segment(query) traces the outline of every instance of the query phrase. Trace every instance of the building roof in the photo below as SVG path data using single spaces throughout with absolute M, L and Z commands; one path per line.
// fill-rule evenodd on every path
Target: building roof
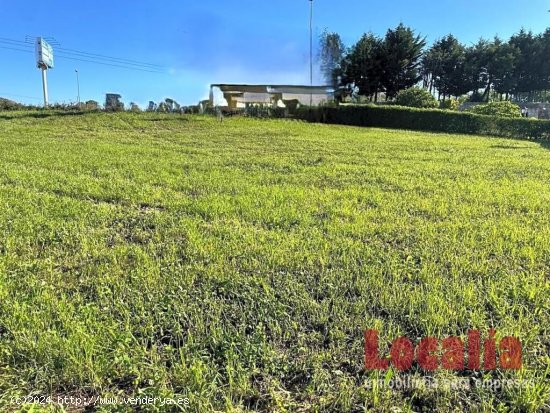
M 334 88 L 331 86 L 318 86 L 296 85 L 259 85 L 237 84 L 213 84 L 210 86 L 219 88 L 222 92 L 231 93 L 279 93 L 302 94 L 321 94 L 334 93 Z

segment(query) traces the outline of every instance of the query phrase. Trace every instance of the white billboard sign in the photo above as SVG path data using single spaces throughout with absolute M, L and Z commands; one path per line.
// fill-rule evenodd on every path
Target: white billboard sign
M 36 59 L 38 68 L 49 69 L 54 68 L 53 49 L 43 38 L 39 37 L 36 40 L 35 48 L 36 54 Z

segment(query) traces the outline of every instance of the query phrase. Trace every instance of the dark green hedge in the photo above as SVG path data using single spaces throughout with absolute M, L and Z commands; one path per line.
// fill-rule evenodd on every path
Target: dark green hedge
M 379 107 L 375 106 L 341 106 L 337 107 L 301 108 L 296 111 L 295 117 L 306 121 L 358 126 L 404 129 L 462 134 L 492 135 L 501 137 L 550 140 L 550 121 L 520 118 L 518 119 L 493 117 L 462 112 L 456 112 L 433 109 L 422 109 L 392 106 Z

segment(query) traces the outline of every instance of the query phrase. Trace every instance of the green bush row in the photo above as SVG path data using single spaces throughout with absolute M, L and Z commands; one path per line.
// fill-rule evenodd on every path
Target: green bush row
M 437 108 L 439 105 L 439 103 L 431 93 L 425 89 L 416 87 L 412 87 L 401 91 L 397 94 L 396 101 L 397 105 L 409 107 L 422 108 Z
M 314 122 L 348 125 L 415 130 L 463 134 L 489 135 L 514 138 L 550 140 L 550 121 L 521 118 L 505 118 L 462 112 L 455 112 L 436 109 L 423 109 L 393 106 L 380 107 L 376 106 L 348 106 L 328 107 L 310 108 L 304 107 L 297 110 L 295 116 L 299 119 Z
M 521 110 L 519 106 L 509 101 L 498 101 L 474 106 L 466 111 L 476 114 L 484 115 L 505 117 L 510 118 L 521 118 Z

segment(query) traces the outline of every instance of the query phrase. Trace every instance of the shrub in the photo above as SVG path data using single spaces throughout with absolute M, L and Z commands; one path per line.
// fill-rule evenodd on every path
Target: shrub
M 78 111 L 82 108 L 76 103 L 62 103 L 56 102 L 49 105 L 47 109 L 51 110 L 62 111 Z
M 99 104 L 97 101 L 91 100 L 87 100 L 84 105 L 84 109 L 88 111 L 94 111 L 99 110 Z
M 30 108 L 30 107 L 11 100 L 4 98 L 0 98 L 0 111 L 13 111 L 25 109 Z
M 141 111 L 140 106 L 133 102 L 131 102 L 129 107 L 129 111 L 136 113 L 142 112 Z
M 286 108 L 282 108 L 278 107 L 274 108 L 265 106 L 250 106 L 242 110 L 236 112 L 241 113 L 246 116 L 258 118 L 286 118 L 288 111 Z
M 460 105 L 460 103 L 458 99 L 449 99 L 447 100 L 441 101 L 439 105 L 440 109 L 446 110 L 457 111 Z
M 428 91 L 424 89 L 413 87 L 399 92 L 396 98 L 396 103 L 401 106 L 420 108 L 436 108 L 438 105 L 438 103 L 434 96 Z
M 454 112 L 435 109 L 424 109 L 400 107 L 354 106 L 347 106 L 335 108 L 330 107 L 322 108 L 300 108 L 297 112 L 297 117 L 308 121 L 361 126 L 416 130 L 462 134 L 489 135 L 514 138 L 539 139 L 550 139 L 550 121 L 521 118 L 508 118 L 480 115 L 464 112 Z
M 509 101 L 498 101 L 474 106 L 468 109 L 469 112 L 482 115 L 510 118 L 521 118 L 521 111 L 519 106 Z

